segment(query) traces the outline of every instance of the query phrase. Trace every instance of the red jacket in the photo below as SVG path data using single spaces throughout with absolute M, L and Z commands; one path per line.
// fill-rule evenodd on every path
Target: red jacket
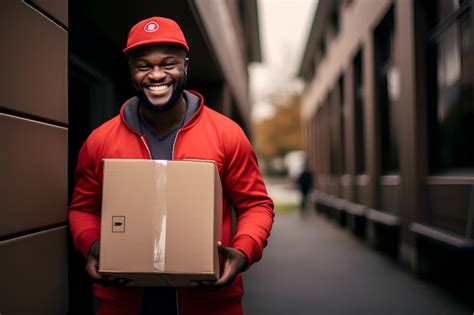
M 202 159 L 216 161 L 224 190 L 222 233 L 222 244 L 241 250 L 247 257 L 249 266 L 260 259 L 273 223 L 273 202 L 268 196 L 262 177 L 259 171 L 255 155 L 248 140 L 242 130 L 235 122 L 205 106 L 201 95 L 191 92 L 200 98 L 200 108 L 177 134 L 173 152 L 173 159 Z M 69 208 L 69 221 L 75 247 L 86 258 L 90 247 L 100 237 L 100 221 L 103 166 L 101 161 L 106 158 L 151 158 L 146 138 L 127 119 L 126 110 L 130 100 L 123 105 L 119 115 L 108 121 L 93 131 L 80 150 L 76 174 L 76 184 L 71 204 Z M 242 314 L 241 300 L 243 292 L 242 280 L 240 274 L 230 286 L 218 289 L 196 288 L 178 288 L 177 293 L 179 314 L 209 315 L 216 314 Z M 141 298 L 143 290 L 137 287 L 123 287 L 107 288 L 94 284 L 93 291 L 100 302 L 98 313 L 119 315 L 139 314 Z M 231 225 L 231 205 L 237 214 L 237 226 L 234 234 Z

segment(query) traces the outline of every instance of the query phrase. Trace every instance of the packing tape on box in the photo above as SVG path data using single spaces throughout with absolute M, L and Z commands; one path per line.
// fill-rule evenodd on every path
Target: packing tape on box
M 166 238 L 166 230 L 167 208 L 167 193 L 166 195 L 167 178 L 166 173 L 167 161 L 159 160 L 155 160 L 155 168 L 163 168 L 163 172 L 156 172 L 159 174 L 166 174 L 156 178 L 156 196 L 157 200 L 156 204 L 158 205 L 158 211 L 155 211 L 155 218 L 153 227 L 154 229 L 154 270 L 158 272 L 165 272 L 165 260 Z

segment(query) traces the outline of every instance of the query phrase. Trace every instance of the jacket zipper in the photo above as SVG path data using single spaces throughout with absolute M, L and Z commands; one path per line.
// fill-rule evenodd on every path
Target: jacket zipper
M 175 154 L 174 156 L 175 151 L 175 147 L 177 140 L 178 137 L 181 130 L 182 129 L 179 129 L 176 134 L 175 138 L 173 142 L 172 151 L 172 160 L 176 159 L 175 158 Z
M 179 135 L 181 130 L 185 128 L 187 128 L 189 121 L 193 120 L 194 117 L 197 116 L 198 112 L 203 110 L 203 108 L 198 107 L 198 110 L 194 113 L 193 114 L 189 119 L 184 125 L 184 126 L 179 129 L 178 130 L 176 134 L 175 138 L 173 142 L 172 151 L 172 160 L 176 159 L 175 158 L 174 154 L 175 152 L 175 146 Z M 201 103 L 199 106 L 203 106 Z
M 149 159 L 151 160 L 152 158 L 153 160 L 151 152 L 149 148 L 144 135 L 143 134 L 140 138 L 142 141 L 145 147 L 146 148 L 149 155 Z
M 150 159 L 153 159 L 152 156 L 151 152 L 147 143 L 146 139 L 144 135 L 143 134 L 140 138 L 144 145 L 148 153 Z M 175 145 L 179 134 L 181 129 L 179 130 L 178 130 L 174 140 L 173 142 L 172 151 L 172 160 L 174 160 Z

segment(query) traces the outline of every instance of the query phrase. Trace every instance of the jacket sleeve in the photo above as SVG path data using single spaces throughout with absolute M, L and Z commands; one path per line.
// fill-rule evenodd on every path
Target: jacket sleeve
M 237 224 L 232 247 L 241 251 L 248 257 L 248 267 L 255 262 L 261 259 L 263 250 L 266 245 L 273 222 L 274 215 L 273 208 L 273 202 L 267 193 L 267 191 L 258 167 L 257 159 L 249 141 L 241 129 L 238 126 L 235 133 L 228 133 L 228 137 L 225 145 L 226 149 L 226 157 L 225 176 L 223 182 L 225 191 L 233 206 L 237 217 Z
M 101 169 L 101 164 L 89 151 L 90 143 L 89 138 L 82 147 L 79 154 L 75 177 L 75 186 L 71 203 L 69 207 L 69 211 L 68 218 L 75 247 L 84 257 L 87 257 L 91 244 L 100 239 L 100 216 L 102 188 Z

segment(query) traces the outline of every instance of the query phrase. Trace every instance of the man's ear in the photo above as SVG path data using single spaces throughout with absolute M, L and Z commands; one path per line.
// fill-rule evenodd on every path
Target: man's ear
M 186 57 L 184 61 L 184 69 L 187 75 L 187 72 L 189 64 L 190 61 L 188 57 Z

